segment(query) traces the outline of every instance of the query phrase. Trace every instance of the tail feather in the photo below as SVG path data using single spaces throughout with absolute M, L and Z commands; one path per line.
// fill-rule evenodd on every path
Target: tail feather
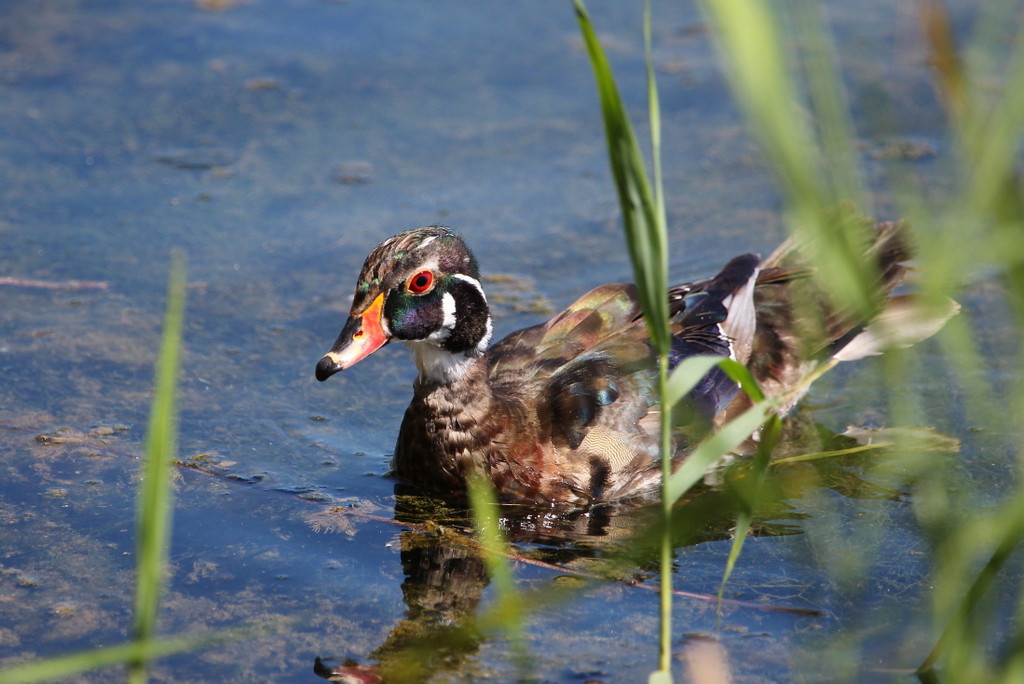
M 936 334 L 952 316 L 960 311 L 959 303 L 947 298 L 935 304 L 922 301 L 919 297 L 905 295 L 890 298 L 882 312 L 878 315 L 845 345 L 833 354 L 833 358 L 841 362 L 856 360 L 881 354 L 889 350 L 910 347 Z
M 832 305 L 823 289 L 814 285 L 814 271 L 801 263 L 797 243 L 792 239 L 787 240 L 763 262 L 754 293 L 754 306 L 758 316 L 748 367 L 767 395 L 779 395 L 791 390 L 814 365 L 831 357 L 838 361 L 847 361 L 882 353 L 885 349 L 910 346 L 936 333 L 959 308 L 953 301 L 927 306 L 915 296 L 892 296 L 892 292 L 904 282 L 912 255 L 905 222 L 884 222 L 876 224 L 864 252 L 877 273 L 876 289 L 879 312 L 868 320 Z M 730 407 L 730 416 L 745 407 Z M 794 397 L 786 410 L 800 397 Z

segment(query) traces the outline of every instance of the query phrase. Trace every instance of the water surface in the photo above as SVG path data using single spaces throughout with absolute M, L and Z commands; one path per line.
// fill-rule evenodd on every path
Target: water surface
M 121 642 L 130 630 L 134 496 L 171 248 L 185 250 L 190 282 L 181 386 L 180 457 L 205 471 L 183 469 L 177 485 L 171 580 L 161 627 L 166 634 L 258 623 L 274 625 L 274 633 L 158 661 L 157 681 L 316 681 L 313 661 L 385 663 L 411 643 L 447 644 L 417 677 L 446 681 L 514 681 L 518 666 L 501 636 L 470 626 L 446 643 L 449 627 L 468 624 L 492 598 L 480 559 L 434 529 L 413 526 L 431 515 L 396 511 L 387 463 L 415 371 L 397 344 L 321 386 L 312 368 L 340 329 L 361 262 L 377 241 L 404 228 L 441 222 L 463 233 L 489 276 L 498 336 L 537 321 L 596 284 L 629 278 L 593 82 L 569 3 L 327 2 L 318 0 L 224 3 L 178 1 L 69 3 L 6 0 L 0 23 L 0 277 L 53 282 L 0 287 L 0 664 Z M 864 648 L 850 679 L 906 681 L 929 647 L 926 540 L 898 476 L 866 479 L 863 460 L 791 469 L 736 569 L 721 624 L 708 600 L 679 597 L 675 615 L 680 649 L 695 635 L 718 634 L 739 681 L 828 680 L 843 644 Z M 770 250 L 784 235 L 773 177 L 733 105 L 699 12 L 689 4 L 657 4 L 654 43 L 662 94 L 673 277 L 706 276 L 735 253 Z M 943 193 L 948 146 L 911 9 L 867 0 L 830 6 L 868 178 L 878 189 L 879 215 L 897 211 L 885 190 L 894 140 L 925 152 L 910 167 L 928 193 Z M 527 633 L 532 673 L 544 682 L 640 681 L 656 660 L 657 594 L 622 582 L 598 582 L 532 615 Z M 637 522 L 625 520 L 548 521 L 545 535 L 514 534 L 522 553 L 572 569 L 654 582 L 653 555 L 613 569 L 600 561 Z M 964 442 L 958 458 L 966 478 L 994 500 L 1005 490 L 1009 453 L 980 453 L 935 344 L 925 344 L 915 356 L 930 426 Z M 882 362 L 870 361 L 831 375 L 805 402 L 802 419 L 826 432 L 887 423 Z M 712 493 L 693 504 L 703 523 L 682 531 L 675 586 L 696 594 L 714 595 L 728 554 L 732 509 Z M 591 2 L 593 14 L 631 107 L 643 111 L 642 3 Z M 992 357 L 1016 345 L 1003 328 L 999 288 L 982 283 L 964 301 L 986 324 L 978 335 Z M 516 574 L 530 590 L 580 582 L 568 572 L 522 563 Z M 869 568 L 843 568 L 851 543 L 874 548 Z M 951 3 L 960 27 L 971 26 L 970 2 Z M 993 376 L 1011 384 L 1019 372 L 994 362 Z M 818 616 L 764 609 L 765 605 L 816 611 Z M 806 520 L 841 521 L 832 529 Z

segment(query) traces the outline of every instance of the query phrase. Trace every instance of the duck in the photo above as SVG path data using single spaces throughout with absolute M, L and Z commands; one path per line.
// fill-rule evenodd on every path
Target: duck
M 359 275 L 348 317 L 332 347 L 316 364 L 315 377 L 321 382 L 361 361 L 395 339 L 411 350 L 417 370 L 412 399 L 402 419 L 392 460 L 392 474 L 422 494 L 464 502 L 468 478 L 480 475 L 491 481 L 500 502 L 576 508 L 650 500 L 659 493 L 661 471 L 659 448 L 660 406 L 657 397 L 657 363 L 633 284 L 605 284 L 594 288 L 545 322 L 512 333 L 492 345 L 493 323 L 477 260 L 462 237 L 445 226 L 427 226 L 401 232 L 380 242 L 367 257 Z M 870 321 L 832 310 L 790 238 L 764 260 L 752 252 L 732 258 L 713 276 L 672 286 L 668 292 L 672 339 L 670 367 L 695 354 L 727 356 L 745 365 L 768 397 L 791 392 L 803 376 L 825 357 L 849 360 L 877 352 L 861 339 L 868 334 Z M 722 370 L 714 366 L 673 412 L 674 463 L 681 463 L 699 438 L 748 406 L 750 400 Z M 893 290 L 903 282 L 911 255 L 903 222 L 872 223 L 865 252 L 877 267 L 878 318 L 886 318 L 908 296 L 892 297 Z M 780 410 L 785 413 L 800 399 L 797 392 Z

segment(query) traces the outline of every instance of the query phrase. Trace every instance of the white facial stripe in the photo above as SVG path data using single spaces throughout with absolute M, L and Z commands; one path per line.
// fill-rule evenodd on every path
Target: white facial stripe
M 442 296 L 443 318 L 441 327 L 433 333 L 426 338 L 438 342 L 446 340 L 451 334 L 456 324 L 456 303 L 454 298 L 450 293 L 446 292 Z
M 437 236 L 431 236 L 423 240 L 424 241 L 411 251 L 416 251 L 424 248 L 431 244 L 431 243 L 437 239 Z
M 493 331 L 493 325 L 490 317 L 488 316 L 486 323 L 486 331 L 484 335 L 478 343 L 476 348 L 481 354 L 487 351 Z
M 482 287 L 479 281 L 472 277 L 464 274 L 455 273 L 452 277 L 460 279 L 464 281 L 473 285 L 477 289 L 480 294 L 485 303 L 487 300 Z
M 454 329 L 456 322 L 456 303 L 452 294 L 448 292 L 444 292 L 442 299 L 442 304 L 444 316 L 442 326 L 449 330 Z
M 477 351 L 482 354 L 487 350 L 493 331 L 493 325 L 489 315 L 486 321 L 486 332 L 476 346 Z M 482 300 L 486 303 L 487 299 L 480 282 L 476 279 L 470 276 L 463 274 L 454 274 L 453 277 L 460 279 L 476 288 L 480 295 Z

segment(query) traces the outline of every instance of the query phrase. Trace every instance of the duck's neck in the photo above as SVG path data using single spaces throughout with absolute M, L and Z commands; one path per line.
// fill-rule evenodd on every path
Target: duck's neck
M 463 352 L 449 352 L 431 341 L 406 342 L 412 353 L 418 372 L 417 387 L 457 385 L 469 376 L 476 367 L 485 365 L 483 354 L 476 349 Z
M 483 356 L 443 355 L 413 348 L 420 374 L 414 385 L 414 397 L 405 415 L 395 452 L 394 471 L 400 478 L 428 489 L 451 493 L 464 489 L 469 472 L 487 472 L 488 464 L 487 450 L 493 442 L 502 422 L 495 419 L 495 400 L 488 378 L 488 366 Z

